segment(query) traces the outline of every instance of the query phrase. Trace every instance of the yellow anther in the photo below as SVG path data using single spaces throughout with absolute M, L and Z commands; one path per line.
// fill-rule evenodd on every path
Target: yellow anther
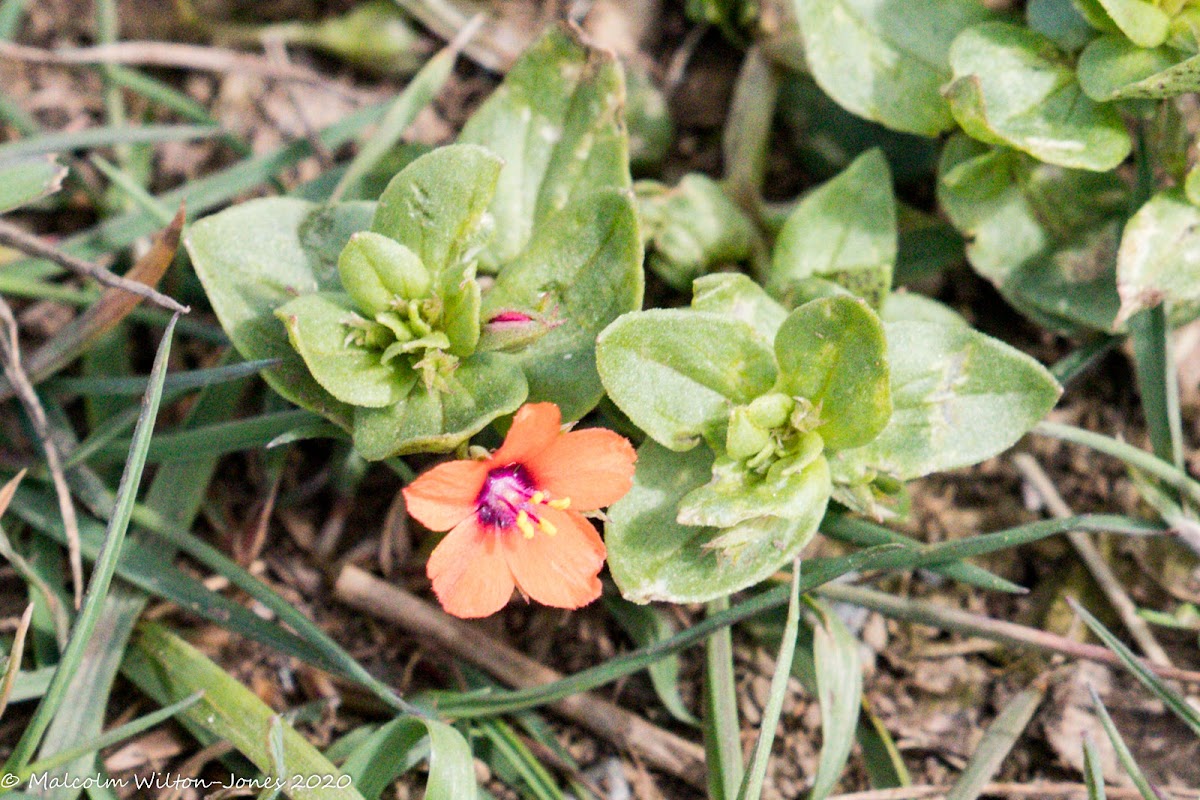
M 549 501 L 548 505 L 553 508 L 560 510 L 565 510 L 570 506 L 571 502 L 570 497 L 564 497 Z
M 546 496 L 544 492 L 540 491 L 535 491 L 530 498 L 531 502 L 536 505 L 542 504 L 546 500 Z
M 549 536 L 554 536 L 557 532 L 557 527 L 545 519 L 539 519 L 538 526 Z
M 535 530 L 526 511 L 520 510 L 516 520 L 516 525 L 526 539 L 532 539 L 535 534 Z

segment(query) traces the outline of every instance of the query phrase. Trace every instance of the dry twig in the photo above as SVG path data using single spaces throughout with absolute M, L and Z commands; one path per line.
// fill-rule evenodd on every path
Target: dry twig
M 357 97 L 358 93 L 329 79 L 317 72 L 298 65 L 274 63 L 264 57 L 223 48 L 199 45 L 152 41 L 128 41 L 90 47 L 49 50 L 0 41 L 0 58 L 28 63 L 71 66 L 75 65 L 114 64 L 152 66 L 223 73 L 237 73 L 255 75 L 268 79 L 308 84 L 345 97 Z
M 30 255 L 48 260 L 81 277 L 92 278 L 103 285 L 123 290 L 149 300 L 176 313 L 187 313 L 191 310 L 175 300 L 140 282 L 119 276 L 100 266 L 68 254 L 7 220 L 0 219 L 0 245 L 11 247 Z
M 453 618 L 421 599 L 356 567 L 347 564 L 340 573 L 334 586 L 337 599 L 356 609 L 397 624 L 424 640 L 432 640 L 454 655 L 487 671 L 509 686 L 526 688 L 561 680 L 562 675 L 510 647 L 495 641 L 476 627 Z M 655 726 L 629 711 L 589 693 L 582 693 L 560 700 L 551 707 L 564 717 L 619 747 L 637 754 L 647 763 L 694 786 L 703 787 L 705 779 L 704 754 L 700 746 Z
M 1138 615 L 1136 605 L 1128 595 L 1102 555 L 1092 542 L 1089 536 L 1081 531 L 1069 531 L 1066 537 L 1129 632 L 1149 661 L 1160 666 L 1171 666 L 1171 660 L 1156 639 L 1146 621 Z M 1064 500 L 1049 477 L 1033 457 L 1022 453 L 1014 456 L 1014 464 L 1028 483 L 1043 501 L 1054 517 L 1062 519 L 1073 516 L 1073 512 Z
M 74 604 L 77 609 L 81 606 L 83 587 L 82 559 L 77 517 L 57 448 L 52 437 L 47 417 L 39 399 L 21 364 L 18 329 L 15 317 L 8 303 L 0 296 L 0 320 L 5 326 L 5 335 L 0 338 L 0 357 L 3 361 L 4 373 L 26 410 L 46 457 L 47 465 L 53 481 L 68 543 L 68 552 L 74 590 Z

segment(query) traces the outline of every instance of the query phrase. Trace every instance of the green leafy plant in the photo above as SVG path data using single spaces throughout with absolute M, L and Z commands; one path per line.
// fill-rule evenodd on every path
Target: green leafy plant
M 627 143 L 621 116 L 624 93 L 620 70 L 610 55 L 588 47 L 567 27 L 548 32 L 509 73 L 500 89 L 475 113 L 455 145 L 440 148 L 413 161 L 391 180 L 377 203 L 347 202 L 321 205 L 288 197 L 245 203 L 195 224 L 186 238 L 190 256 L 223 325 L 244 357 L 279 359 L 264 377 L 286 399 L 321 415 L 352 435 L 357 451 L 371 460 L 412 452 L 452 450 L 489 423 L 529 400 L 553 400 L 574 420 L 593 408 L 602 395 L 590 344 L 598 332 L 620 314 L 638 307 L 642 290 L 640 237 L 629 190 Z

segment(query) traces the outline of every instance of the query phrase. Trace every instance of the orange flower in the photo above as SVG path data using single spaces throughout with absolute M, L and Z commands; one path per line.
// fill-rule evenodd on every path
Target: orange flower
M 595 600 L 602 590 L 598 575 L 606 556 L 605 546 L 594 527 L 580 512 L 597 510 L 620 499 L 631 487 L 636 455 L 628 440 L 605 428 L 561 432 L 559 408 L 552 403 L 535 403 L 519 408 L 503 445 L 487 459 L 450 461 L 429 470 L 402 491 L 411 516 L 433 531 L 451 531 L 433 551 L 426 571 L 442 607 L 452 615 L 467 618 L 488 616 L 506 606 L 515 586 L 527 597 L 549 606 L 574 609 Z

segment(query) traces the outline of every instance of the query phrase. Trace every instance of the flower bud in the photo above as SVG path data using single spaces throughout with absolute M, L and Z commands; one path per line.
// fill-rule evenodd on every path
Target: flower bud
M 770 441 L 769 431 L 757 425 L 751 420 L 747 407 L 741 406 L 734 409 L 731 414 L 726 439 L 726 449 L 729 456 L 738 461 L 751 457 L 763 450 Z
M 431 277 L 416 254 L 403 245 L 388 237 L 367 230 L 353 235 L 339 257 L 338 268 L 343 287 L 361 309 L 369 316 L 394 308 L 397 301 L 423 297 L 429 293 L 431 286 Z
M 757 426 L 767 429 L 779 428 L 786 423 L 794 405 L 792 398 L 777 392 L 772 392 L 761 396 L 752 401 L 748 407 L 748 413 L 751 419 Z

